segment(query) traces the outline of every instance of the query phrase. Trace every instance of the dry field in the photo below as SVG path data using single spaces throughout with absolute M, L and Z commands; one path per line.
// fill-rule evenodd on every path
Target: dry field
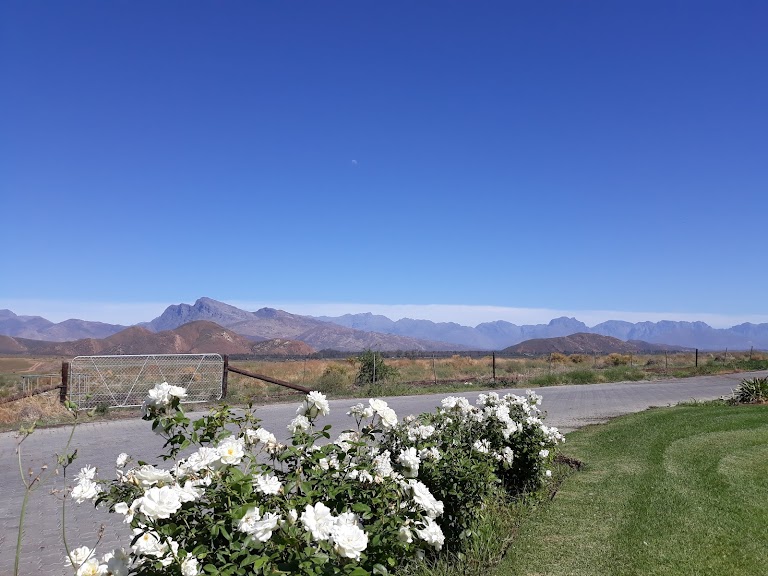
M 439 392 L 457 392 L 479 388 L 541 386 L 572 383 L 583 384 L 614 381 L 651 379 L 768 368 L 768 353 L 723 353 L 707 352 L 699 354 L 697 369 L 694 354 L 688 353 L 632 356 L 618 354 L 602 355 L 567 355 L 556 353 L 542 357 L 510 358 L 497 357 L 495 361 L 495 378 L 493 356 L 473 357 L 458 355 L 445 358 L 384 358 L 383 363 L 396 370 L 396 376 L 374 384 L 360 385 L 354 383 L 360 366 L 355 356 L 340 359 L 258 360 L 231 361 L 231 365 L 259 374 L 322 391 L 332 396 L 363 397 L 374 395 L 400 395 Z M 34 420 L 50 423 L 67 421 L 68 415 L 58 403 L 58 392 L 54 391 L 23 400 L 2 404 L 2 398 L 21 392 L 25 388 L 41 387 L 57 383 L 56 377 L 35 379 L 31 375 L 60 374 L 62 362 L 70 358 L 36 357 L 0 357 L 0 427 L 7 429 Z M 227 402 L 235 404 L 293 401 L 302 393 L 240 375 L 229 373 Z M 136 410 L 109 410 L 110 417 L 136 415 Z M 106 409 L 96 416 L 107 417 Z

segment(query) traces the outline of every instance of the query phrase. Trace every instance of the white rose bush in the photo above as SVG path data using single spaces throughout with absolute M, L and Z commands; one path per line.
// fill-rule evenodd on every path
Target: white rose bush
M 459 548 L 477 520 L 487 498 L 493 497 L 494 491 L 500 489 L 513 497 L 539 490 L 550 475 L 548 466 L 554 457 L 554 448 L 565 440 L 557 429 L 543 424 L 540 408 L 541 397 L 529 390 L 524 397 L 510 394 L 501 397 L 495 393 L 479 395 L 476 405 L 461 397 L 446 397 L 437 411 L 408 418 L 387 433 L 382 442 L 387 450 L 400 455 L 397 460 L 404 469 L 403 474 L 407 476 L 411 470 L 417 470 L 419 479 L 444 506 L 445 514 L 438 520 L 450 549 Z
M 355 425 L 335 437 L 318 422 L 331 411 L 326 397 L 317 391 L 307 395 L 287 428 L 291 438 L 284 444 L 261 426 L 250 407 L 240 415 L 225 405 L 192 422 L 179 406 L 187 391 L 164 383 L 151 390 L 143 406 L 143 416 L 166 441 L 164 459 L 168 466 L 157 467 L 119 454 L 113 479 L 101 479 L 94 468 L 83 467 L 70 494 L 78 502 L 91 501 L 122 517 L 134 536 L 121 547 L 100 555 L 84 546 L 70 550 L 65 561 L 77 576 L 90 574 L 160 576 L 283 574 L 362 576 L 393 573 L 408 562 L 459 549 L 485 499 L 500 486 L 513 493 L 535 489 L 545 481 L 547 466 L 562 435 L 541 423 L 537 397 L 483 395 L 475 407 L 464 399 L 446 398 L 440 410 L 401 421 L 384 400 L 374 399 L 351 407 L 348 413 Z

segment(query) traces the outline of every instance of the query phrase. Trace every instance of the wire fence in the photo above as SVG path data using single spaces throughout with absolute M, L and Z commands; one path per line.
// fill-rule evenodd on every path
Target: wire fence
M 48 374 L 25 374 L 21 376 L 21 391 L 24 393 L 32 393 L 44 388 L 49 388 L 60 385 L 61 373 L 50 373 Z

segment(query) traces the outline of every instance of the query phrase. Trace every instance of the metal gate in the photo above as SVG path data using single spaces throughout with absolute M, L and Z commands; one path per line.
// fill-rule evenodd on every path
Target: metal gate
M 195 403 L 216 401 L 222 398 L 224 377 L 224 361 L 219 354 L 179 354 L 175 355 L 139 355 L 81 356 L 74 358 L 70 366 L 68 386 L 69 399 L 76 403 L 80 408 L 140 406 L 151 388 L 162 382 L 187 388 L 187 396 L 183 403 Z

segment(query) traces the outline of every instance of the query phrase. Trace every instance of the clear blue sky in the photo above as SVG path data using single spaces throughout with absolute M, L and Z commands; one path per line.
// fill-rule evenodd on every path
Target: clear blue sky
M 199 296 L 322 312 L 320 304 L 407 305 L 445 305 L 558 310 L 582 318 L 581 312 L 600 310 L 642 314 L 715 315 L 766 322 L 768 283 L 768 3 L 761 1 L 345 1 L 128 2 L 8 0 L 0 4 L 0 239 L 2 250 L 0 307 L 20 312 L 64 317 L 87 315 L 87 305 L 116 309 L 194 301 Z M 90 320 L 128 321 L 105 313 Z

